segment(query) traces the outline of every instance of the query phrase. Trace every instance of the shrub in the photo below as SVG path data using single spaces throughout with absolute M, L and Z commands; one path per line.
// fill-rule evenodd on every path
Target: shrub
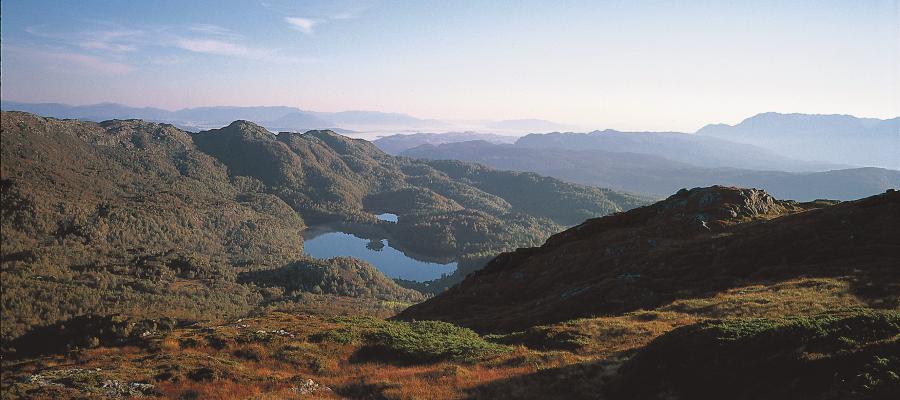
M 508 351 L 508 347 L 487 341 L 479 335 L 470 329 L 459 327 L 449 323 L 437 321 L 418 321 L 416 322 L 390 322 L 385 324 L 379 329 L 369 332 L 365 336 L 366 345 L 363 350 L 367 355 L 382 356 L 402 362 L 428 362 L 451 361 L 465 363 L 472 363 Z

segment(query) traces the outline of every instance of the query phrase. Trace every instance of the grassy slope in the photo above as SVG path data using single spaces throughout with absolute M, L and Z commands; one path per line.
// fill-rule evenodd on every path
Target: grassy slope
M 716 326 L 733 326 L 744 317 L 771 318 L 776 322 L 753 331 L 762 333 L 768 326 L 779 327 L 782 317 L 844 312 L 886 318 L 894 315 L 858 309 L 865 304 L 851 293 L 849 283 L 838 279 L 798 279 L 774 285 L 757 285 L 738 288 L 709 297 L 679 300 L 653 309 L 613 316 L 575 320 L 500 336 L 480 336 L 470 330 L 439 322 L 400 322 L 359 315 L 329 317 L 290 310 L 269 312 L 262 315 L 215 325 L 200 325 L 153 332 L 122 343 L 36 358 L 4 360 L 3 393 L 12 399 L 23 395 L 69 398 L 90 393 L 97 397 L 111 390 L 102 384 L 110 379 L 128 388 L 131 382 L 146 384 L 146 394 L 175 398 L 183 396 L 234 398 L 280 398 L 294 396 L 298 390 L 314 389 L 311 398 L 333 398 L 352 397 L 402 399 L 425 398 L 532 398 L 587 399 L 607 396 L 616 379 L 629 379 L 632 375 L 617 376 L 618 368 L 638 350 L 668 332 L 675 334 Z M 888 326 L 876 336 L 854 335 L 855 346 L 863 350 L 897 341 L 897 326 Z M 864 364 L 848 366 L 861 374 L 870 369 Z M 625 365 L 659 354 L 651 351 Z M 664 340 L 647 348 L 667 348 Z M 827 354 L 811 348 L 810 356 Z M 802 363 L 793 373 L 810 368 Z M 718 322 L 723 314 L 735 319 Z M 703 338 L 691 342 L 704 347 Z M 754 384 L 751 374 L 743 384 Z M 676 368 L 664 373 L 677 374 Z

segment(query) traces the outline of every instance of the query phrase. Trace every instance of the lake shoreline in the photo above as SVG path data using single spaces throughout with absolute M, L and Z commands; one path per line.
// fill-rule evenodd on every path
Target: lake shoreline
M 440 278 L 445 275 L 452 275 L 458 267 L 459 257 L 452 255 L 430 255 L 417 252 L 402 245 L 386 228 L 394 222 L 381 222 L 377 224 L 367 224 L 339 221 L 334 222 L 319 224 L 307 227 L 303 232 L 304 242 L 304 253 L 310 257 L 319 258 L 327 258 L 339 256 L 345 256 L 363 259 L 394 279 L 407 280 L 425 282 Z M 366 244 L 367 251 L 381 252 L 384 247 L 388 253 L 392 250 L 397 252 L 398 260 L 386 261 L 387 265 L 378 265 L 379 261 L 371 259 L 354 252 L 360 252 L 359 243 L 347 243 L 347 254 L 333 254 L 342 252 L 331 249 L 317 250 L 329 252 L 328 256 L 322 257 L 309 251 L 309 244 L 316 240 L 336 240 L 324 238 L 323 236 L 334 233 L 349 235 L 357 239 L 372 242 L 381 242 L 376 250 Z M 435 268 L 446 269 L 452 264 L 452 270 L 440 271 L 441 275 L 432 276 L 422 280 L 401 276 L 390 276 L 389 272 L 391 268 L 396 268 L 406 265 L 410 268 L 412 264 L 424 264 L 417 266 L 423 268 Z
M 412 247 L 405 244 L 388 230 L 394 227 L 397 223 L 379 221 L 377 224 L 368 224 L 355 222 L 339 221 L 332 221 L 317 224 L 306 227 L 302 233 L 304 242 L 311 240 L 320 235 L 331 232 L 342 232 L 352 234 L 358 237 L 371 240 L 377 240 L 384 239 L 388 240 L 390 246 L 399 250 L 406 255 L 419 261 L 432 262 L 444 264 L 449 262 L 458 261 L 460 255 L 451 251 L 443 252 L 436 254 Z

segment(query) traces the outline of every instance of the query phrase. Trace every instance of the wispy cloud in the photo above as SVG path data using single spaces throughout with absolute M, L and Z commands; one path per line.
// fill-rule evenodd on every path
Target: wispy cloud
M 174 47 L 194 53 L 241 58 L 250 60 L 284 64 L 298 64 L 312 62 L 311 58 L 298 57 L 284 54 L 281 50 L 249 44 L 244 36 L 229 29 L 217 25 L 207 24 L 194 24 L 181 33 L 173 35 L 168 41 Z
M 195 53 L 222 56 L 234 57 L 259 61 L 283 64 L 304 64 L 315 62 L 315 59 L 286 55 L 276 50 L 267 48 L 258 48 L 250 47 L 236 43 L 217 39 L 203 38 L 196 39 L 188 38 L 179 38 L 174 43 L 177 48 Z
M 14 53 L 19 57 L 33 60 L 32 64 L 62 71 L 73 72 L 81 71 L 94 72 L 111 75 L 122 75 L 130 73 L 135 69 L 132 65 L 122 62 L 96 56 L 78 53 L 57 49 L 36 49 L 9 45 L 5 45 L 3 49 Z
M 284 20 L 293 28 L 307 34 L 312 34 L 314 26 L 320 22 L 309 18 L 301 17 L 285 17 Z
M 224 36 L 233 37 L 240 36 L 231 30 L 214 24 L 195 24 L 188 27 L 190 31 L 209 35 L 220 36 Z
M 126 74 L 134 70 L 133 66 L 125 63 L 104 59 L 94 56 L 82 54 L 60 52 L 62 53 L 49 53 L 45 54 L 46 57 L 53 58 L 65 62 L 77 65 L 83 68 L 116 75 Z
M 175 45 L 179 48 L 193 52 L 200 53 L 229 56 L 246 57 L 254 57 L 269 54 L 265 51 L 257 50 L 233 43 L 216 39 L 194 39 L 180 38 L 175 41 Z
M 93 29 L 73 32 L 55 32 L 44 25 L 32 26 L 24 29 L 42 42 L 42 46 L 61 50 L 50 52 L 43 57 L 48 58 L 50 53 L 59 53 L 56 62 L 66 58 L 72 63 L 109 73 L 127 73 L 134 69 L 133 65 L 172 65 L 185 61 L 179 50 L 199 54 L 238 58 L 246 60 L 283 64 L 306 64 L 316 60 L 287 54 L 278 49 L 255 45 L 242 35 L 219 25 L 199 23 L 182 27 L 158 26 L 144 26 L 139 29 L 126 27 L 108 22 L 99 22 Z M 313 21 L 308 24 L 311 33 Z M 40 45 L 31 47 L 40 50 Z
M 140 30 L 119 28 L 117 27 L 109 29 L 91 30 L 72 33 L 66 33 L 54 32 L 47 30 L 45 26 L 32 26 L 25 28 L 26 32 L 37 37 L 59 43 L 74 45 L 83 49 L 110 52 L 132 52 L 137 50 L 137 43 L 146 33 Z
M 358 17 L 367 7 L 358 5 L 353 8 L 345 8 L 341 5 L 336 3 L 325 3 L 331 6 L 324 9 L 308 9 L 304 11 L 298 10 L 297 7 L 274 7 L 263 4 L 268 8 L 287 16 L 283 20 L 288 23 L 291 28 L 309 35 L 314 33 L 315 29 L 320 26 L 334 21 L 354 19 Z M 304 16 L 295 16 L 299 14 Z
M 89 40 L 78 43 L 79 46 L 85 49 L 92 50 L 99 50 L 115 52 L 132 52 L 138 49 L 135 45 L 113 43 L 101 41 L 93 40 Z

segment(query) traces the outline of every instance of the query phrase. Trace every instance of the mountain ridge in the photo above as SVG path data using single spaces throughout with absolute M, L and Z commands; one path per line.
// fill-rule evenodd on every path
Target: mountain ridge
M 488 134 L 468 131 L 468 132 L 423 133 L 405 134 L 398 134 L 381 137 L 373 141 L 374 144 L 387 153 L 395 155 L 399 155 L 403 152 L 410 149 L 427 144 L 433 145 L 481 140 L 492 143 L 513 143 L 517 138 L 513 136 L 506 136 L 494 134 Z
M 548 147 L 575 150 L 593 149 L 598 150 L 651 154 L 702 167 L 728 167 L 750 169 L 771 169 L 791 171 L 811 171 L 831 168 L 836 165 L 825 162 L 798 161 L 778 154 L 770 150 L 752 144 L 738 143 L 715 137 L 676 132 L 626 132 L 609 130 L 580 133 L 571 132 L 525 135 L 515 142 L 516 146 L 544 148 Z
M 788 114 L 769 112 L 751 116 L 734 125 L 722 124 L 707 125 L 696 132 L 697 135 L 721 138 L 738 142 L 757 145 L 790 157 L 805 160 L 830 160 L 834 162 L 894 169 L 900 171 L 900 117 L 887 119 L 861 118 L 850 115 L 834 114 L 815 115 L 794 113 Z
M 198 131 L 226 125 L 237 119 L 258 121 L 263 125 L 275 130 L 301 130 L 335 128 L 356 128 L 368 126 L 383 129 L 396 128 L 396 124 L 409 124 L 413 127 L 439 127 L 445 124 L 441 121 L 417 118 L 405 114 L 370 111 L 320 112 L 303 110 L 295 107 L 279 106 L 212 106 L 194 107 L 172 110 L 148 107 L 132 107 L 114 103 L 101 103 L 89 105 L 75 106 L 59 103 L 25 103 L 3 100 L 2 105 L 4 111 L 21 111 L 65 119 L 85 119 L 97 122 L 115 119 L 142 119 L 173 124 L 183 128 Z
M 882 192 L 887 189 L 900 187 L 900 171 L 866 167 L 810 172 L 767 171 L 730 168 L 701 167 L 651 154 L 594 150 L 524 147 L 474 141 L 434 145 L 426 144 L 403 151 L 400 155 L 428 159 L 453 159 L 480 163 L 500 169 L 534 172 L 571 182 L 605 187 L 652 196 L 665 196 L 683 187 L 709 186 L 715 184 L 763 188 L 780 198 L 806 201 L 821 198 L 844 200 L 851 200 Z

